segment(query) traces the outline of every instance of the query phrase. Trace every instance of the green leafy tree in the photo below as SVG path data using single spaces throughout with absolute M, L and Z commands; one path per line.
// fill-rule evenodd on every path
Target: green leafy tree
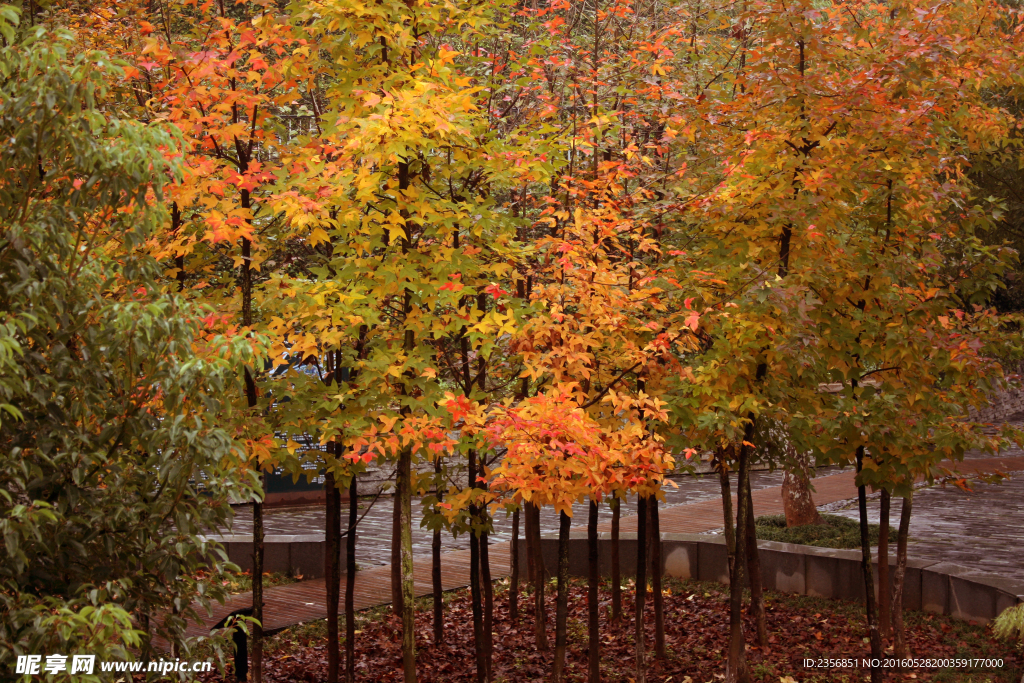
M 174 137 L 165 130 L 109 116 L 107 83 L 123 68 L 104 53 L 89 51 L 70 57 L 71 34 L 20 25 L 18 10 L 0 5 L 0 132 L 4 141 L 0 171 L 0 519 L 0 667 L 7 672 L 18 654 L 81 652 L 105 658 L 131 658 L 136 647 L 145 655 L 153 635 L 183 647 L 185 619 L 224 593 L 218 582 L 202 579 L 201 567 L 221 567 L 224 555 L 200 536 L 230 520 L 229 497 L 249 498 L 255 480 L 243 477 L 233 435 L 216 425 L 230 424 L 231 415 L 218 396 L 237 394 L 235 362 L 245 360 L 249 344 L 207 334 L 202 311 L 173 296 L 159 295 L 153 284 L 161 269 L 140 247 L 166 217 L 159 188 L 177 173 Z

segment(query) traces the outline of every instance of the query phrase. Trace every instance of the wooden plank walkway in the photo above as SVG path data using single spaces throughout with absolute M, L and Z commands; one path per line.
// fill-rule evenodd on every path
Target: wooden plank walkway
M 265 629 L 275 630 L 305 622 L 327 618 L 325 581 L 321 578 L 265 589 Z M 700 533 L 723 527 L 723 515 L 720 500 L 709 500 L 690 504 L 663 508 L 660 512 L 660 528 L 663 533 Z M 390 564 L 359 571 L 356 576 L 354 597 L 355 609 L 360 610 L 391 603 Z M 855 472 L 847 471 L 814 479 L 814 500 L 819 505 L 856 497 Z M 442 585 L 446 591 L 469 586 L 470 553 L 467 549 L 442 554 Z M 946 465 L 966 474 L 984 472 L 1024 470 L 1024 455 L 969 459 L 960 463 Z M 200 624 L 191 623 L 187 632 L 189 636 L 207 635 L 211 626 L 233 611 L 251 606 L 251 592 L 230 597 L 223 605 L 215 605 L 212 614 Z M 753 491 L 752 498 L 756 515 L 783 513 L 781 486 Z M 414 555 L 414 580 L 415 596 L 420 597 L 432 594 L 430 555 Z M 488 546 L 492 577 L 497 580 L 508 575 L 510 563 L 510 544 L 506 542 Z M 621 519 L 621 532 L 636 532 L 637 516 Z M 601 531 L 610 531 L 610 526 L 603 523 Z M 341 604 L 344 604 L 344 582 L 343 578 Z

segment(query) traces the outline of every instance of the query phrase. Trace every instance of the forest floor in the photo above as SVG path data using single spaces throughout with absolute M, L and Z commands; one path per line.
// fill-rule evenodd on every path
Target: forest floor
M 756 645 L 752 621 L 746 617 L 748 660 L 753 682 L 787 683 L 864 681 L 867 669 L 813 669 L 804 667 L 804 660 L 863 658 L 869 655 L 863 607 L 856 603 L 769 592 L 765 592 L 769 642 L 764 648 Z M 713 683 L 722 678 L 728 633 L 728 591 L 719 584 L 665 579 L 664 593 L 667 657 L 653 660 L 653 613 L 649 597 L 644 619 L 650 662 L 648 680 L 654 683 Z M 996 660 L 1002 664 L 955 669 L 922 668 L 887 674 L 888 681 L 931 681 L 946 683 L 1018 683 L 1024 670 L 1024 649 L 992 638 L 991 628 L 932 614 L 907 612 L 909 654 L 916 658 L 962 658 Z M 475 680 L 475 659 L 469 591 L 465 589 L 445 593 L 444 643 L 433 644 L 430 599 L 417 600 L 417 680 L 423 683 L 470 683 Z M 521 594 L 519 621 L 509 618 L 508 581 L 495 583 L 493 680 L 500 683 L 548 681 L 553 656 L 534 647 L 532 598 Z M 326 626 L 323 620 L 298 625 L 272 637 L 266 645 L 265 682 L 326 682 Z M 401 681 L 400 625 L 387 605 L 356 614 L 356 680 L 377 682 Z M 610 586 L 605 582 L 600 593 L 602 682 L 629 683 L 635 680 L 633 590 L 623 590 L 624 619 L 617 624 L 610 621 Z M 571 581 L 568 628 L 567 682 L 587 681 L 587 604 L 585 583 Z M 546 593 L 548 636 L 553 647 L 554 585 Z M 201 674 L 203 683 L 234 683 L 232 674 Z

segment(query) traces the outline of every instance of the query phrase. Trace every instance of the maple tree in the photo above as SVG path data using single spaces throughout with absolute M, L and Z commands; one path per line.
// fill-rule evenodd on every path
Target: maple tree
M 642 252 L 650 246 L 634 222 L 625 218 L 614 194 L 620 190 L 613 167 L 606 169 L 607 194 L 596 193 L 599 209 L 577 209 L 572 223 L 563 224 L 558 236 L 539 242 L 538 249 L 552 254 L 546 269 L 537 273 L 539 283 L 532 296 L 545 306 L 525 323 L 511 349 L 523 358 L 525 376 L 538 381 L 537 394 L 480 421 L 486 424 L 492 442 L 508 448 L 501 462 L 490 473 L 492 489 L 507 492 L 537 507 L 550 505 L 558 511 L 560 519 L 554 679 L 560 680 L 565 648 L 565 607 L 568 535 L 573 501 L 591 499 L 590 532 L 591 554 L 596 554 L 596 506 L 604 497 L 628 490 L 637 491 L 644 499 L 657 491 L 660 479 L 672 468 L 672 461 L 647 423 L 665 418 L 661 402 L 643 392 L 643 376 L 649 367 L 674 361 L 673 352 L 690 344 L 691 329 L 668 331 L 647 322 L 656 291 L 642 286 L 648 278 L 639 262 L 626 258 L 630 249 Z M 590 639 L 592 673 L 598 671 L 597 604 L 597 575 L 591 577 Z M 638 648 L 638 670 L 643 672 L 642 641 Z M 646 581 L 638 580 L 638 592 L 643 593 Z M 640 544 L 640 554 L 646 557 L 646 545 Z
M 707 247 L 681 257 L 707 305 L 701 326 L 714 340 L 702 356 L 703 368 L 694 385 L 731 387 L 730 405 L 717 407 L 727 423 L 714 426 L 727 440 L 748 442 L 758 419 L 805 422 L 800 445 L 841 463 L 856 461 L 861 498 L 865 573 L 874 652 L 880 657 L 863 508 L 864 485 L 905 487 L 916 475 L 928 475 L 937 458 L 958 456 L 969 447 L 995 447 L 972 426 L 957 420 L 965 407 L 982 401 L 982 390 L 1003 381 L 995 350 L 1008 342 L 999 317 L 977 304 L 994 288 L 1006 255 L 978 243 L 973 226 L 988 220 L 979 206 L 967 213 L 957 208 L 971 189 L 960 165 L 970 147 L 996 144 L 1013 123 L 1001 109 L 985 104 L 978 73 L 994 79 L 1003 68 L 1005 36 L 996 6 L 885 7 L 850 2 L 831 8 L 753 2 L 738 23 L 745 56 L 734 96 L 715 103 L 715 119 L 732 121 L 731 132 L 717 135 L 728 150 L 718 187 L 690 204 L 707 238 Z M 744 678 L 741 634 L 734 630 L 730 677 Z M 739 520 L 744 517 L 747 446 L 739 448 Z M 963 17 L 977 13 L 979 28 L 969 41 L 957 31 Z M 845 382 L 846 389 L 833 395 L 818 388 L 826 381 Z M 737 523 L 737 557 L 743 553 L 744 525 Z M 703 407 L 716 394 L 689 395 Z M 725 351 L 730 362 L 714 362 Z M 899 459 L 883 456 L 892 447 Z
M 184 181 L 172 189 L 174 208 L 169 232 L 156 238 L 152 247 L 156 258 L 174 257 L 178 287 L 215 305 L 224 322 L 254 333 L 259 316 L 254 317 L 254 282 L 264 262 L 273 262 L 271 250 L 263 248 L 270 241 L 277 217 L 261 205 L 260 189 L 274 178 L 275 145 L 273 109 L 298 98 L 292 70 L 303 49 L 291 39 L 287 25 L 264 3 L 234 5 L 229 12 L 224 3 L 186 4 L 161 8 L 162 31 L 149 21 L 139 20 L 138 85 L 148 96 L 142 103 L 151 116 L 168 120 L 186 135 Z M 244 368 L 244 401 L 252 416 L 246 427 L 249 456 L 258 472 L 275 464 L 273 429 L 259 418 L 255 366 Z M 263 600 L 262 594 L 263 550 L 262 500 L 252 502 L 254 526 L 252 673 L 255 681 L 261 681 Z
M 326 428 L 345 432 L 345 446 L 365 460 L 391 460 L 396 466 L 395 605 L 400 608 L 404 637 L 403 667 L 408 681 L 415 679 L 412 622 L 411 498 L 420 485 L 413 466 L 417 459 L 435 460 L 451 443 L 442 412 L 441 360 L 446 360 L 466 394 L 485 389 L 487 378 L 485 359 L 494 347 L 494 339 L 515 327 L 515 311 L 498 301 L 504 292 L 496 283 L 510 268 L 507 259 L 514 235 L 511 224 L 493 210 L 489 196 L 501 184 L 530 170 L 486 138 L 486 120 L 478 115 L 474 88 L 452 65 L 458 52 L 438 39 L 454 21 L 465 33 L 486 22 L 489 9 L 451 5 L 449 12 L 397 2 L 383 6 L 370 18 L 348 3 L 307 3 L 300 20 L 328 58 L 321 63 L 328 85 L 318 146 L 299 150 L 287 160 L 291 173 L 277 199 L 291 225 L 316 225 L 313 232 L 330 245 L 330 256 L 314 281 L 303 283 L 304 296 L 319 303 L 304 318 L 279 319 L 280 337 L 341 346 L 339 366 L 353 369 L 348 382 L 341 382 L 334 402 L 345 404 L 326 422 Z M 279 299 L 288 304 L 296 280 L 282 276 Z M 468 450 L 471 489 L 475 484 L 474 451 Z M 481 364 L 471 378 L 470 352 Z M 484 551 L 476 561 L 489 569 Z M 478 535 L 479 522 L 469 521 Z

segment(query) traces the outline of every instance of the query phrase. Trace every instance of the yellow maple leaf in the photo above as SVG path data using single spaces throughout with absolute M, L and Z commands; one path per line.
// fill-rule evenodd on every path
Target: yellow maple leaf
M 311 246 L 315 246 L 320 243 L 328 243 L 330 239 L 327 233 L 321 228 L 317 227 L 312 230 L 309 237 L 309 242 Z

